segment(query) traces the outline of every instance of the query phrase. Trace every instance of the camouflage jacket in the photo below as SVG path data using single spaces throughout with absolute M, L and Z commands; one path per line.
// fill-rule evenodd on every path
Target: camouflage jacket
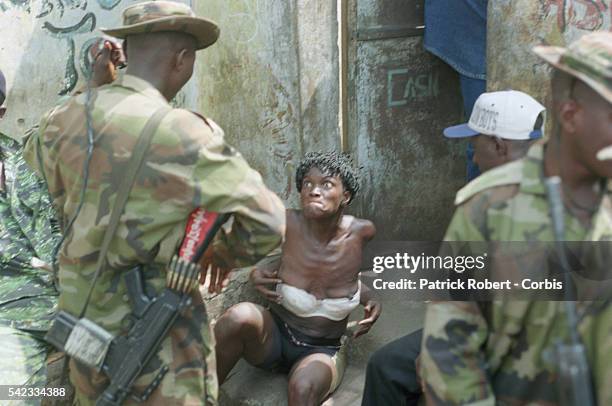
M 52 253 L 60 237 L 54 213 L 45 185 L 23 160 L 21 144 L 0 132 L 0 324 L 16 328 L 43 332 L 47 330 L 55 310 L 57 299 L 57 292 L 54 286 L 51 271 L 37 265 L 40 261 L 50 264 L 52 260 Z
M 183 236 L 188 215 L 199 206 L 208 210 L 235 214 L 214 240 L 216 261 L 230 267 L 251 265 L 280 244 L 285 225 L 284 207 L 280 199 L 265 186 L 260 175 L 248 165 L 242 156 L 225 142 L 222 130 L 213 122 L 186 110 L 173 109 L 164 118 L 154 134 L 149 152 L 137 177 L 107 256 L 109 266 L 97 282 L 86 316 L 114 334 L 125 332 L 127 317 L 131 310 L 122 276 L 126 269 L 138 263 L 148 264 L 144 276 L 150 288 L 159 291 L 165 286 L 165 269 Z M 119 81 L 92 91 L 92 120 L 95 142 L 83 204 L 71 228 L 66 231 L 66 237 L 59 254 L 60 308 L 76 315 L 81 311 L 93 274 L 99 250 L 117 191 L 137 139 L 148 118 L 160 107 L 169 105 L 161 93 L 147 82 L 131 75 L 126 75 Z M 27 161 L 45 175 L 64 230 L 75 215 L 83 186 L 83 170 L 87 147 L 86 112 L 87 91 L 70 99 L 47 113 L 40 122 L 40 131 L 27 141 L 24 154 Z M 206 319 L 202 306 L 197 305 L 188 317 L 188 335 L 200 330 L 201 336 L 194 336 L 195 347 L 190 349 L 184 332 L 173 329 L 160 352 L 177 350 L 182 364 L 173 365 L 187 377 L 195 359 L 208 356 L 202 353 L 201 342 L 210 350 Z M 203 378 L 191 373 L 192 382 L 174 388 L 178 398 L 188 401 L 187 395 L 202 399 L 203 395 L 194 391 Z M 174 385 L 169 373 L 160 386 L 169 388 Z M 76 383 L 77 389 L 86 393 L 86 386 Z M 98 387 L 87 395 L 94 399 Z M 173 341 L 182 336 L 185 342 Z
M 556 367 L 548 355 L 556 342 L 568 340 L 569 330 L 565 315 L 564 303 L 560 301 L 519 301 L 504 298 L 487 303 L 487 308 L 476 302 L 433 302 L 427 305 L 420 369 L 428 404 L 540 404 L 553 405 L 559 403 Z M 445 240 L 465 243 L 483 241 L 554 241 L 544 180 L 543 163 L 544 143 L 538 143 L 531 148 L 525 158 L 492 170 L 480 176 L 459 192 L 456 199 L 457 209 L 446 233 Z M 599 404 L 612 404 L 612 370 L 609 366 L 612 361 L 612 308 L 609 301 L 578 302 L 580 335 L 586 347 L 597 398 Z M 596 241 L 612 239 L 612 209 L 610 195 L 606 194 L 588 229 L 569 213 L 565 213 L 566 241 Z
M 131 308 L 123 275 L 127 269 L 137 264 L 147 264 L 144 274 L 147 292 L 160 291 L 165 285 L 166 267 L 183 237 L 188 215 L 197 207 L 221 213 L 233 213 L 232 218 L 214 239 L 215 262 L 228 267 L 240 267 L 254 263 L 280 244 L 285 226 L 285 211 L 281 200 L 265 186 L 260 175 L 250 167 L 239 153 L 225 143 L 223 132 L 215 123 L 186 110 L 172 109 L 163 119 L 153 135 L 150 149 L 136 179 L 106 258 L 108 266 L 97 281 L 85 316 L 113 334 L 127 333 Z M 59 212 L 65 240 L 58 255 L 60 293 L 59 308 L 76 315 L 80 313 L 90 286 L 103 237 L 108 225 L 110 213 L 137 139 L 149 118 L 158 108 L 170 106 L 161 93 L 147 82 L 129 74 L 115 83 L 92 90 L 91 114 L 95 145 L 87 178 L 83 175 L 88 146 L 86 111 L 88 92 L 72 97 L 43 116 L 39 128 L 27 141 L 24 156 L 47 180 L 52 199 Z M 214 356 L 214 341 L 201 297 L 196 291 L 191 308 L 180 316 L 135 384 L 135 392 L 142 393 L 166 365 L 169 369 L 146 404 L 216 404 L 217 392 Z M 93 404 L 107 384 L 106 378 L 72 360 L 70 373 L 79 404 Z

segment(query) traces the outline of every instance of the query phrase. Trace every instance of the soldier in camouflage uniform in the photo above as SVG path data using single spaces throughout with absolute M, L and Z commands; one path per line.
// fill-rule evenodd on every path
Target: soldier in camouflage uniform
M 507 91 L 484 93 L 476 100 L 468 123 L 449 127 L 444 130 L 444 136 L 451 139 L 470 139 L 473 145 L 474 161 L 482 173 L 504 164 L 523 157 L 531 145 L 542 137 L 545 108 L 529 95 L 516 91 Z M 376 406 L 384 404 L 418 405 L 422 397 L 422 391 L 418 376 L 417 366 L 421 347 L 423 330 L 419 329 L 387 344 L 372 354 L 368 362 L 361 406 Z M 495 127 L 495 133 L 485 126 L 489 120 L 481 120 L 488 116 L 495 116 L 500 124 Z M 468 183 L 457 195 L 469 193 L 473 183 Z
M 47 355 L 51 347 L 42 339 L 49 328 L 57 308 L 57 292 L 53 282 L 51 265 L 54 251 L 61 236 L 46 185 L 25 162 L 22 155 L 22 144 L 0 132 L 0 241 L 0 343 L 0 382 L 4 383 L 43 386 L 48 383 L 47 368 Z M 96 87 L 111 82 L 115 77 L 115 64 L 112 58 L 112 51 L 121 48 L 113 38 L 105 37 L 92 46 L 91 53 L 93 75 L 90 86 Z M 0 106 L 5 98 L 6 90 L 4 76 L 0 71 Z M 13 401 L 16 404 L 39 405 L 40 400 Z M 59 105 L 70 98 L 65 97 L 58 100 Z M 4 114 L 6 107 L 0 107 L 0 117 Z M 37 125 L 26 136 L 37 130 Z M 77 94 L 83 92 L 84 87 Z
M 59 240 L 59 232 L 46 187 L 22 159 L 22 144 L 0 132 L 0 344 L 0 382 L 7 384 L 44 386 L 46 382 L 46 360 L 49 347 L 42 339 L 49 327 L 56 309 L 58 294 L 54 286 L 50 265 L 53 251 Z M 0 71 L 0 107 L 4 103 L 6 92 L 4 76 Z M 1 107 L 0 118 L 6 107 Z M 27 404 L 37 404 L 40 402 L 32 401 Z
M 82 309 L 117 192 L 136 141 L 149 117 L 161 107 L 165 107 L 192 75 L 196 51 L 213 44 L 218 36 L 218 28 L 212 21 L 196 17 L 189 7 L 180 3 L 157 1 L 136 4 L 123 10 L 124 26 L 104 33 L 127 40 L 128 70 L 119 81 L 93 91 L 91 106 L 92 124 L 95 142 L 84 190 L 84 166 L 87 156 L 87 92 L 72 98 L 43 117 L 39 132 L 26 143 L 25 159 L 47 178 L 53 202 L 58 208 L 66 238 L 59 253 L 60 308 L 78 317 Z M 159 293 L 165 285 L 165 269 L 183 236 L 188 215 L 198 206 L 214 212 L 234 213 L 232 219 L 214 239 L 212 257 L 215 270 L 251 265 L 280 244 L 284 230 L 284 207 L 279 198 L 264 186 L 261 175 L 250 168 L 242 156 L 224 141 L 223 131 L 212 121 L 183 109 L 172 109 L 163 119 L 154 134 L 147 157 L 137 176 L 106 259 L 108 265 L 98 280 L 85 316 L 113 334 L 127 333 L 131 309 L 123 277 L 125 270 L 137 264 L 146 264 L 143 274 L 148 288 Z M 145 403 L 159 405 L 216 405 L 217 391 L 213 341 L 202 297 L 194 292 L 192 306 L 179 318 L 135 385 L 135 393 L 142 393 L 165 364 L 169 370 Z M 70 364 L 70 379 L 75 384 L 77 404 L 92 404 L 109 382 L 104 376 L 72 360 Z
M 444 239 L 457 242 L 498 241 L 526 241 L 531 243 L 554 240 L 544 179 L 557 174 L 562 178 L 564 203 L 565 237 L 567 241 L 609 241 L 612 237 L 612 211 L 610 191 L 604 186 L 606 178 L 612 177 L 612 163 L 597 158 L 599 151 L 612 144 L 612 33 L 594 33 L 585 36 L 565 49 L 552 47 L 539 47 L 534 51 L 556 68 L 552 84 L 556 128 L 549 141 L 535 144 L 523 159 L 492 170 L 478 178 L 456 199 L 457 209 Z M 558 370 L 554 360 L 546 356 L 559 340 L 568 342 L 569 329 L 563 301 L 516 301 L 502 299 L 489 302 L 432 302 L 427 307 L 422 348 L 421 373 L 428 402 L 434 404 L 541 404 L 552 405 L 560 403 Z M 579 334 L 586 348 L 597 404 L 612 405 L 612 338 L 612 309 L 609 296 L 605 300 L 578 302 Z

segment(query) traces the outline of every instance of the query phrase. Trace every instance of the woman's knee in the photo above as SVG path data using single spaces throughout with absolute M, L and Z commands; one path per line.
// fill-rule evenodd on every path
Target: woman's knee
M 222 315 L 218 321 L 215 329 L 222 329 L 229 333 L 249 333 L 258 330 L 260 326 L 263 322 L 262 311 L 259 306 L 248 302 L 243 302 L 235 305 L 226 310 L 226 312 Z
M 288 387 L 289 403 L 292 405 L 308 405 L 319 404 L 325 397 L 329 391 L 334 379 L 335 367 L 332 360 L 328 355 L 320 354 L 313 354 L 301 360 L 294 368 L 291 372 Z
M 318 393 L 315 383 L 311 380 L 305 377 L 301 377 L 296 379 L 290 380 L 288 387 L 288 391 L 289 399 L 295 401 L 299 401 L 300 404 L 309 403 L 317 397 Z

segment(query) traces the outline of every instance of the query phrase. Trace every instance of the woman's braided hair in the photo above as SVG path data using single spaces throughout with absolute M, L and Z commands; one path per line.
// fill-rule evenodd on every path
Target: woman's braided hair
M 347 154 L 333 151 L 327 152 L 308 152 L 300 162 L 296 170 L 296 182 L 297 190 L 301 192 L 303 180 L 308 171 L 313 168 L 317 168 L 323 173 L 328 176 L 339 176 L 343 184 L 345 190 L 349 191 L 351 195 L 351 202 L 356 195 L 360 188 L 359 181 L 360 183 L 359 175 L 354 166 L 352 158 Z

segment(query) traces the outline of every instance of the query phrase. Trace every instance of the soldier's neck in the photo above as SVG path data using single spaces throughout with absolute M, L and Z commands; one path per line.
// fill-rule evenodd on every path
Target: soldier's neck
M 559 142 L 559 138 L 554 135 L 547 144 L 544 154 L 544 172 L 546 177 L 555 176 L 560 176 L 562 181 L 564 199 L 567 205 L 576 209 L 588 212 L 594 211 L 599 203 L 601 198 L 600 179 L 597 175 L 592 174 L 584 165 L 576 161 L 569 146 Z
M 167 75 L 164 75 L 157 71 L 154 71 L 145 66 L 141 66 L 129 65 L 126 71 L 126 74 L 134 76 L 146 81 L 152 85 L 155 88 L 169 101 L 175 96 L 175 92 L 172 92 L 169 88 L 168 84 Z

